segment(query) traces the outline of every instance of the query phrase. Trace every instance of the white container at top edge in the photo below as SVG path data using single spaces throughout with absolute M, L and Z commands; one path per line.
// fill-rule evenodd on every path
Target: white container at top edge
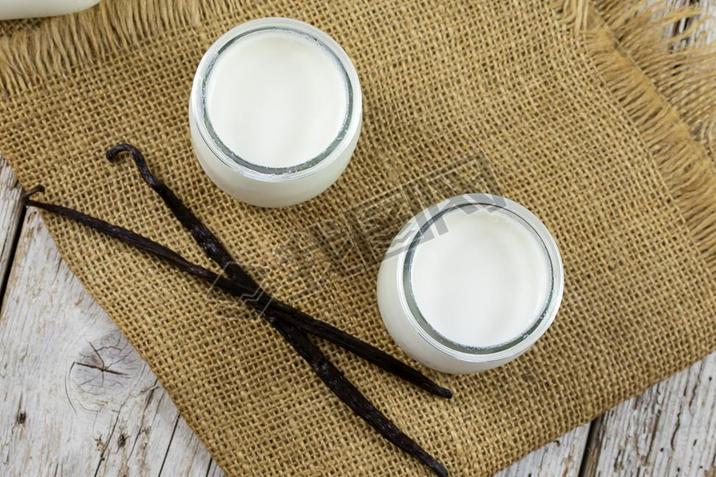
M 0 20 L 5 20 L 25 18 L 44 17 L 62 15 L 77 12 L 91 7 L 99 3 L 99 0 L 0 0 Z
M 205 53 L 195 75 L 190 98 L 189 115 L 192 143 L 197 157 L 206 174 L 224 191 L 244 202 L 262 207 L 282 207 L 306 201 L 318 195 L 335 182 L 350 161 L 360 133 L 362 117 L 362 93 L 356 69 L 343 49 L 326 33 L 304 22 L 286 18 L 264 18 L 243 23 L 224 34 Z
M 504 197 L 485 194 L 467 194 L 448 199 L 423 211 L 411 219 L 396 236 L 386 254 L 378 274 L 377 293 L 380 312 L 387 329 L 397 344 L 412 358 L 438 371 L 459 374 L 479 372 L 505 364 L 528 350 L 547 330 L 555 318 L 562 298 L 564 283 L 562 261 L 555 240 L 541 221 L 526 208 Z

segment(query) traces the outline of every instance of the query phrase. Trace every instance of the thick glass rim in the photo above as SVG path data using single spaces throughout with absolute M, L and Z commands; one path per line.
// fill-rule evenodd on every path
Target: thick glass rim
M 403 263 L 399 267 L 399 281 L 407 310 L 412 323 L 424 339 L 451 355 L 471 356 L 476 357 L 495 354 L 512 350 L 526 343 L 534 336 L 544 332 L 554 318 L 560 303 L 563 289 L 563 267 L 560 255 L 554 239 L 539 218 L 519 204 L 503 197 L 486 194 L 467 194 L 448 199 L 423 211 L 414 217 L 409 226 L 412 230 L 409 235 L 410 240 L 403 255 Z M 423 315 L 414 296 L 412 281 L 413 260 L 417 248 L 422 242 L 428 231 L 440 221 L 443 216 L 458 209 L 473 208 L 484 208 L 491 212 L 507 214 L 527 228 L 543 249 L 549 265 L 549 290 L 543 306 L 535 316 L 529 326 L 519 335 L 505 342 L 486 347 L 469 346 L 450 339 L 436 330 Z
M 191 98 L 192 114 L 196 116 L 195 121 L 200 137 L 214 155 L 223 163 L 229 167 L 238 168 L 250 177 L 267 180 L 295 178 L 314 171 L 321 165 L 329 163 L 326 159 L 338 156 L 348 143 L 347 139 L 351 130 L 356 128 L 356 117 L 360 116 L 361 101 L 359 84 L 356 70 L 344 50 L 327 34 L 309 24 L 289 18 L 264 18 L 243 23 L 230 30 L 213 43 L 203 57 L 197 69 L 192 88 Z M 268 167 L 257 164 L 231 150 L 220 138 L 213 127 L 207 113 L 207 85 L 214 67 L 220 55 L 234 43 L 252 35 L 266 33 L 264 32 L 277 31 L 297 35 L 309 40 L 316 44 L 330 56 L 337 66 L 345 85 L 347 98 L 346 113 L 337 134 L 325 149 L 317 155 L 299 164 L 286 167 Z

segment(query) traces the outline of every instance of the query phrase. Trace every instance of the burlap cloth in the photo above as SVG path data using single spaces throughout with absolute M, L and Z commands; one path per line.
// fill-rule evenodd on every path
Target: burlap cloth
M 696 121 L 709 121 L 715 99 L 703 90 L 697 112 L 682 115 L 656 77 L 702 89 L 704 82 L 691 76 L 698 62 L 678 61 L 689 55 L 705 57 L 702 48 L 677 50 L 644 34 L 664 25 L 633 20 L 647 41 L 626 45 L 653 63 L 638 63 L 604 19 L 618 19 L 614 5 L 601 5 L 603 17 L 588 2 L 572 1 L 563 6 L 536 2 L 275 1 L 248 5 L 217 1 L 115 1 L 83 14 L 47 21 L 28 32 L 16 32 L 0 41 L 2 135 L 0 147 L 25 187 L 43 182 L 48 190 L 44 198 L 81 209 L 163 241 L 196 261 L 210 265 L 129 164 L 108 164 L 103 149 L 120 140 L 140 145 L 157 171 L 278 295 L 402 357 L 381 324 L 375 298 L 376 273 L 385 245 L 408 217 L 429 203 L 461 192 L 486 191 L 507 195 L 533 209 L 556 235 L 565 261 L 565 296 L 557 321 L 534 349 L 506 367 L 475 376 L 431 375 L 456 391 L 451 402 L 431 397 L 327 345 L 328 352 L 369 397 L 458 476 L 486 475 L 708 353 L 716 344 L 715 241 L 716 178 L 706 142 L 695 140 Z M 199 283 L 135 251 L 49 215 L 45 219 L 67 262 L 151 365 L 183 415 L 230 475 L 424 475 L 426 470 L 382 439 L 338 401 L 269 327 Z M 358 68 L 365 97 L 365 125 L 354 159 L 337 184 L 313 201 L 279 211 L 247 207 L 223 195 L 203 174 L 193 156 L 188 136 L 187 103 L 193 72 L 203 52 L 220 33 L 243 20 L 264 16 L 289 16 L 308 21 L 331 33 L 346 49 Z

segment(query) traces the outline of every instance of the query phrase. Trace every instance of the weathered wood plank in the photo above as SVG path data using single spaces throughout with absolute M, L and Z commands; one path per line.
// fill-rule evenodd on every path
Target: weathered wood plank
M 529 454 L 519 461 L 495 475 L 495 477 L 577 477 L 579 472 L 587 441 L 590 424 L 585 424 L 576 428 L 541 448 Z
M 67 476 L 183 475 L 192 476 L 221 475 L 211 461 L 209 454 L 178 414 L 176 409 L 148 367 L 60 259 L 56 248 L 35 210 L 27 213 L 8 283 L 3 307 L 0 313 L 0 476 L 48 475 Z
M 7 292 L 7 303 L 0 316 L 0 358 L 3 395 L 0 401 L 0 470 L 3 475 L 119 475 L 155 475 L 222 476 L 222 472 L 211 460 L 206 450 L 182 419 L 150 370 L 62 262 L 53 243 L 35 212 L 30 210 L 23 230 Z M 587 426 L 583 426 L 527 456 L 521 461 L 500 473 L 500 477 L 520 476 L 530 472 L 534 475 L 576 475 L 586 438 Z
M 584 471 L 584 476 L 641 475 L 666 476 L 716 476 L 716 352 L 702 361 L 658 384 L 639 397 L 634 398 L 609 411 L 595 422 L 593 438 L 588 447 Z
M 7 273 L 16 238 L 17 232 L 21 217 L 21 210 L 19 204 L 21 189 L 14 175 L 5 160 L 0 155 L 0 282 L 4 286 L 5 279 L 7 278 Z
M 634 398 L 609 411 L 594 422 L 591 440 L 588 445 L 584 461 L 583 476 L 646 475 L 716 476 L 716 381 L 716 352 L 702 361 L 658 384 L 639 397 Z M 710 19 L 697 30 L 705 33 L 710 43 L 716 41 L 716 0 L 706 0 L 701 3 L 707 11 Z M 686 0 L 666 0 L 672 9 L 677 9 L 694 3 Z M 686 21 L 676 26 L 673 33 L 680 33 L 686 26 Z

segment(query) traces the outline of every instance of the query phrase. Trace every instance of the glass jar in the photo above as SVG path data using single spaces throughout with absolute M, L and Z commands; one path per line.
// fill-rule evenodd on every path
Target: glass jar
M 349 162 L 360 134 L 362 117 L 362 92 L 355 67 L 341 46 L 322 31 L 308 24 L 288 18 L 264 18 L 241 24 L 221 36 L 205 53 L 195 74 L 189 103 L 189 119 L 192 143 L 197 157 L 204 171 L 221 189 L 240 200 L 257 206 L 280 207 L 295 204 L 315 197 L 335 182 Z
M 393 240 L 380 267 L 377 286 L 378 304 L 383 321 L 394 340 L 412 358 L 436 370 L 459 374 L 479 372 L 505 364 L 526 351 L 544 334 L 555 318 L 563 295 L 563 265 L 556 242 L 542 222 L 526 208 L 504 197 L 485 194 L 467 194 L 448 199 L 424 210 L 409 221 Z

